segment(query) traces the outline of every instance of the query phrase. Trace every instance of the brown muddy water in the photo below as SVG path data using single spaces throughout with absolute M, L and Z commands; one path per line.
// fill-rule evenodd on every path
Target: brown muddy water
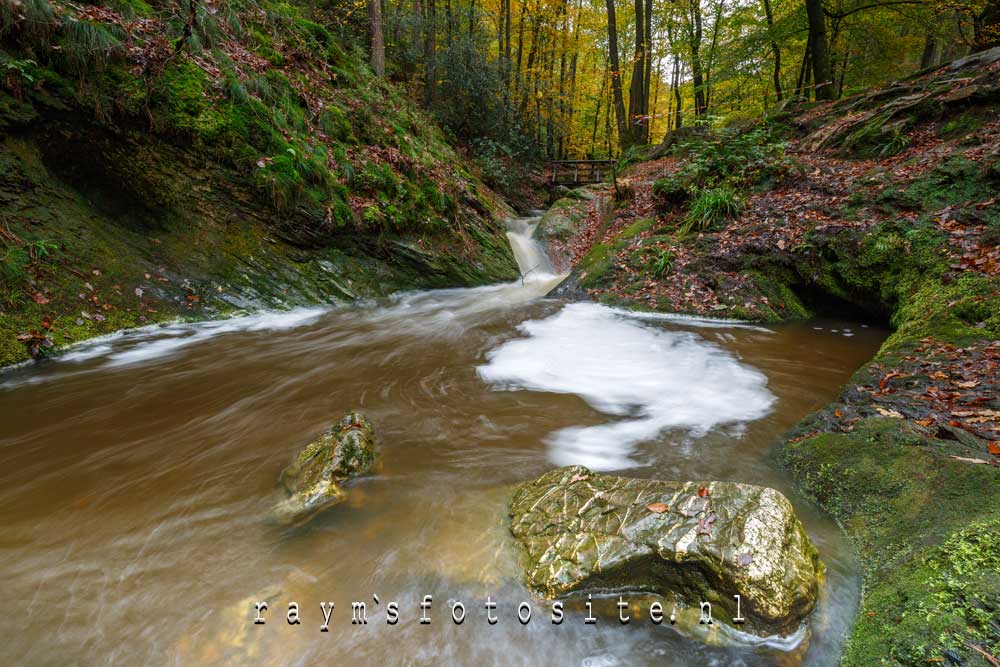
M 667 317 L 638 317 L 592 304 L 565 304 L 542 296 L 557 281 L 530 240 L 531 220 L 516 222 L 510 238 L 528 278 L 521 284 L 403 294 L 384 302 L 327 310 L 301 310 L 141 331 L 79 346 L 57 360 L 0 375 L 0 579 L 5 609 L 0 616 L 0 663 L 29 665 L 352 664 L 767 665 L 834 665 L 858 601 L 859 579 L 849 546 L 833 522 L 806 503 L 768 459 L 770 447 L 797 420 L 829 401 L 854 370 L 872 356 L 886 332 L 839 320 L 765 328 Z M 786 641 L 736 641 L 687 621 L 654 627 L 645 601 L 622 626 L 612 601 L 597 606 L 598 623 L 586 625 L 579 609 L 552 626 L 549 603 L 536 599 L 520 584 L 505 512 L 512 485 L 569 462 L 643 478 L 729 480 L 774 486 L 790 496 L 828 568 L 822 600 L 806 631 Z M 350 500 L 297 530 L 282 530 L 267 523 L 279 473 L 293 455 L 343 413 L 356 407 L 368 413 L 379 433 L 383 465 L 378 474 L 351 483 Z M 351 601 L 367 602 L 368 625 L 352 625 Z M 267 598 L 266 625 L 252 625 L 251 603 Z M 299 603 L 301 624 L 290 627 L 284 616 L 289 602 Z M 466 620 L 456 626 L 449 611 L 456 600 L 465 604 Z M 431 594 L 430 624 L 420 624 L 420 600 Z M 527 626 L 516 618 L 522 600 L 534 608 Z M 388 603 L 398 602 L 399 623 L 387 625 Z M 497 603 L 495 626 L 486 620 L 487 596 Z M 326 633 L 321 602 L 335 604 Z

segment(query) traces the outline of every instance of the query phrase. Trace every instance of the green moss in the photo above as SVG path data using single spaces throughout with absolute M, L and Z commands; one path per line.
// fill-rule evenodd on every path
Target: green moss
M 884 345 L 883 349 L 903 347 L 927 336 L 946 341 L 960 341 L 984 338 L 1000 338 L 1000 300 L 995 296 L 1000 287 L 1000 277 L 989 278 L 974 274 L 966 274 L 946 285 L 936 281 L 928 281 L 909 298 L 902 303 L 892 319 L 897 328 Z
M 326 134 L 337 141 L 352 144 L 357 142 L 350 122 L 339 107 L 333 106 L 324 111 L 320 116 L 320 124 Z
M 650 229 L 655 223 L 655 219 L 651 218 L 645 218 L 638 220 L 630 225 L 620 232 L 616 238 L 617 241 L 630 241 L 644 232 Z
M 608 276 L 613 264 L 614 255 L 610 244 L 595 244 L 578 263 L 577 268 L 580 272 L 580 285 L 585 289 L 591 289 L 602 286 L 606 283 Z
M 938 133 L 941 138 L 948 139 L 953 139 L 967 135 L 971 133 L 983 125 L 986 120 L 983 115 L 975 110 L 971 110 L 948 119 L 940 127 Z
M 836 517 L 859 548 L 865 576 L 865 596 L 857 624 L 843 658 L 844 666 L 903 665 L 916 667 L 943 657 L 944 650 L 956 650 L 973 664 L 980 664 L 965 642 L 974 641 L 995 653 L 1000 641 L 1000 629 L 988 621 L 1000 608 L 1000 575 L 995 563 L 1000 555 L 1000 525 L 992 514 L 1000 499 L 1000 477 L 994 468 L 955 461 L 935 451 L 935 443 L 904 420 L 880 417 L 863 420 L 849 433 L 827 433 L 784 445 L 781 457 L 797 476 L 803 491 Z
M 158 116 L 168 129 L 198 137 L 208 142 L 218 139 L 226 129 L 226 118 L 219 110 L 211 106 L 206 96 L 209 85 L 208 77 L 202 69 L 192 61 L 182 56 L 170 62 L 156 80 L 152 98 Z
M 969 159 L 961 154 L 950 156 L 939 163 L 932 170 L 908 183 L 894 187 L 886 188 L 881 196 L 882 201 L 908 209 L 925 211 L 929 213 L 939 210 L 946 205 L 988 199 L 995 191 L 995 186 L 991 184 L 981 165 Z

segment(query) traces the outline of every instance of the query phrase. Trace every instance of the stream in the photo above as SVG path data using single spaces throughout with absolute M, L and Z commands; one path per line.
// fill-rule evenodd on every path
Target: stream
M 559 280 L 531 235 L 537 218 L 511 220 L 509 237 L 525 279 L 509 284 L 400 294 L 385 300 L 338 308 L 307 308 L 130 332 L 78 345 L 56 359 L 0 375 L 0 574 L 6 607 L 0 618 L 0 635 L 9 664 L 297 665 L 324 664 L 681 665 L 834 665 L 859 600 L 859 577 L 849 544 L 833 522 L 806 503 L 768 457 L 771 445 L 796 421 L 830 401 L 855 369 L 873 356 L 886 331 L 857 322 L 827 320 L 768 327 L 621 311 L 591 303 L 567 303 L 544 296 Z M 558 465 L 576 464 L 636 477 L 731 480 L 773 486 L 790 497 L 828 569 L 807 638 L 792 642 L 728 643 L 694 625 L 653 625 L 641 608 L 630 625 L 620 625 L 614 605 L 601 604 L 596 625 L 583 623 L 584 611 L 568 608 L 565 623 L 552 625 L 549 603 L 533 598 L 521 583 L 504 513 L 513 486 Z M 377 474 L 351 482 L 349 501 L 293 531 L 266 522 L 281 468 L 323 429 L 354 407 L 368 414 L 379 433 L 382 465 Z M 368 624 L 351 624 L 351 601 L 367 601 Z M 265 625 L 253 625 L 252 601 L 269 599 Z M 453 623 L 449 609 L 458 600 L 468 609 L 463 625 Z M 524 626 L 516 615 L 521 601 L 532 602 L 532 619 Z M 433 595 L 429 624 L 419 623 L 423 596 Z M 285 623 L 290 601 L 300 604 L 300 625 Z M 497 624 L 486 622 L 486 597 L 496 602 Z M 336 605 L 325 633 L 320 602 Z M 388 602 L 398 602 L 398 624 L 387 624 Z

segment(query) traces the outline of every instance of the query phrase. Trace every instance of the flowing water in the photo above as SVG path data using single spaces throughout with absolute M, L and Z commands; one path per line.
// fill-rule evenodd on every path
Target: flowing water
M 530 237 L 535 220 L 513 221 L 509 236 L 525 277 L 514 284 L 403 294 L 383 302 L 336 309 L 307 309 L 143 330 L 81 345 L 56 360 L 0 376 L 0 576 L 5 607 L 0 619 L 0 661 L 9 664 L 370 664 L 765 665 L 833 665 L 858 600 L 858 577 L 849 547 L 833 523 L 802 500 L 767 457 L 771 444 L 798 419 L 830 400 L 850 373 L 873 354 L 885 332 L 856 323 L 825 322 L 769 327 L 626 313 L 590 303 L 564 303 L 543 297 L 559 279 Z M 504 507 L 514 484 L 571 462 L 639 477 L 730 480 L 776 486 L 792 499 L 828 568 L 821 602 L 806 632 L 786 642 L 735 643 L 689 623 L 655 626 L 648 621 L 648 603 L 635 596 L 632 623 L 622 626 L 611 601 L 598 601 L 596 624 L 584 624 L 584 610 L 571 609 L 562 625 L 551 624 L 550 608 L 520 585 Z M 279 472 L 300 449 L 345 411 L 364 409 L 379 431 L 383 465 L 378 473 L 351 483 L 349 501 L 296 530 L 282 530 L 266 522 Z M 352 625 L 351 601 L 367 602 L 368 625 Z M 269 600 L 266 625 L 253 625 L 252 601 Z M 516 618 L 519 603 L 529 601 L 534 611 L 527 626 Z M 457 600 L 468 610 L 461 626 L 453 623 L 450 609 Z M 419 623 L 423 596 L 432 595 L 429 624 Z M 300 625 L 285 620 L 290 601 L 300 604 Z M 486 598 L 496 602 L 497 624 L 487 623 Z M 335 604 L 326 633 L 320 602 Z M 399 623 L 388 625 L 388 603 L 397 602 Z

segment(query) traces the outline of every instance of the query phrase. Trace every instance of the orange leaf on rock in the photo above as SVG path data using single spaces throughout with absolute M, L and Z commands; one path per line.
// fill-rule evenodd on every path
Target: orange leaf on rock
M 1000 457 L 1000 441 L 994 441 L 989 443 L 988 448 L 988 452 L 992 455 L 996 457 Z
M 879 388 L 882 392 L 888 387 L 889 381 L 893 378 L 902 376 L 902 373 L 898 371 L 891 371 L 882 378 L 879 383 Z
M 664 503 L 658 502 L 647 505 L 647 510 L 654 513 L 660 514 L 664 513 L 668 511 L 668 506 Z
M 922 426 L 927 427 L 933 424 L 934 420 L 930 418 L 925 419 L 915 420 L 916 423 Z
M 710 497 L 710 490 L 704 486 L 700 486 L 698 490 L 698 496 L 703 498 Z

